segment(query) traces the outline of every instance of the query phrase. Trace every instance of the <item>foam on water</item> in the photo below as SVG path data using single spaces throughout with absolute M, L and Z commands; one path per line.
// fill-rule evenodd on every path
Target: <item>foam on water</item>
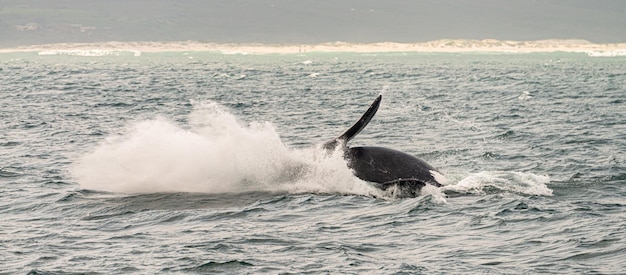
M 547 185 L 550 181 L 549 176 L 543 175 L 536 175 L 531 173 L 511 171 L 481 171 L 483 172 L 473 173 L 463 178 L 457 182 L 444 187 L 442 189 L 461 193 L 482 194 L 493 192 L 510 192 L 529 195 L 552 196 L 552 190 Z
M 141 56 L 141 51 L 135 50 L 121 50 L 99 49 L 52 49 L 48 50 L 43 50 L 38 52 L 38 55 L 57 55 L 80 56 L 92 57 L 103 56 L 120 56 L 130 54 L 134 56 Z
M 213 193 L 263 191 L 299 193 L 307 192 L 376 195 L 377 190 L 366 183 L 353 176 L 339 152 L 329 155 L 320 150 L 313 148 L 298 150 L 288 148 L 281 140 L 273 125 L 267 122 L 253 122 L 245 127 L 230 113 L 216 103 L 208 102 L 193 102 L 194 110 L 189 117 L 189 125 L 179 125 L 162 117 L 136 123 L 128 127 L 124 134 L 109 137 L 77 162 L 73 170 L 74 177 L 83 188 L 125 193 L 182 192 L 196 192 Z
M 596 51 L 587 51 L 587 54 L 591 57 L 621 57 L 626 56 L 626 49 L 615 49 L 617 50 L 600 51 L 602 50 Z

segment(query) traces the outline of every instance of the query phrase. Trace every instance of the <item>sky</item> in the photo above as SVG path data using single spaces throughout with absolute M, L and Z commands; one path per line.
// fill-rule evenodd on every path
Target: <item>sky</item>
M 619 0 L 360 0 L 109 0 L 0 0 L 0 47 L 9 47 L 53 43 L 122 41 L 194 41 L 226 43 L 310 44 L 337 41 L 359 43 L 388 42 L 410 43 L 447 39 L 490 39 L 507 40 L 582 39 L 597 43 L 609 43 L 626 42 L 626 1 Z

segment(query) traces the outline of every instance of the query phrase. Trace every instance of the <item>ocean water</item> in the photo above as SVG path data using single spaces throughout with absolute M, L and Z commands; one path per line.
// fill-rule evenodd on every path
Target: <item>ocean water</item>
M 380 53 L 230 54 L 203 52 L 165 52 L 145 53 L 125 52 L 73 55 L 30 52 L 0 53 L 0 274 L 232 273 L 431 274 L 625 274 L 626 268 L 626 57 L 595 57 L 578 53 Z M 420 197 L 398 199 L 354 177 L 339 154 L 324 154 L 315 146 L 337 136 L 355 122 L 379 93 L 384 98 L 377 116 L 350 144 L 386 146 L 414 154 L 438 168 L 449 180 L 444 188 L 425 187 Z

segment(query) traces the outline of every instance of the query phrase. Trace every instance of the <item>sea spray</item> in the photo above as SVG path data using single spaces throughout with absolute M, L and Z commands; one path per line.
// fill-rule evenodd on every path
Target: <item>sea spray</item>
M 546 196 L 552 196 L 553 191 L 547 185 L 550 181 L 550 177 L 546 175 L 538 175 L 526 172 L 508 171 L 481 171 L 483 172 L 473 173 L 466 176 L 452 184 L 443 187 L 444 191 L 450 191 L 459 193 L 474 194 L 497 193 L 508 192 L 531 195 Z
M 189 125 L 179 125 L 162 116 L 130 125 L 124 134 L 108 137 L 78 161 L 73 170 L 74 177 L 83 188 L 125 193 L 182 192 L 216 193 L 262 191 L 300 193 L 334 193 L 368 195 L 377 194 L 375 188 L 353 176 L 339 152 L 329 154 L 317 148 L 299 149 L 290 149 L 281 140 L 273 125 L 268 122 L 253 122 L 244 127 L 233 114 L 214 102 L 193 102 L 194 109 L 189 116 Z

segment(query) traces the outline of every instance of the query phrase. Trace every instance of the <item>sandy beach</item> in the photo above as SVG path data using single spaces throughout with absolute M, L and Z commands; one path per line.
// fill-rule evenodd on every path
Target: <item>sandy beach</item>
M 236 54 L 287 54 L 313 52 L 344 52 L 367 53 L 398 52 L 504 52 L 517 53 L 558 52 L 580 52 L 598 55 L 626 55 L 626 43 L 597 44 L 584 40 L 549 40 L 527 41 L 477 40 L 464 40 L 447 39 L 427 42 L 413 43 L 397 43 L 391 42 L 369 43 L 357 43 L 335 42 L 316 44 L 257 44 L 253 43 L 227 44 L 193 41 L 165 42 L 118 42 L 86 43 L 66 43 L 35 45 L 0 49 L 0 53 L 15 52 L 39 52 L 43 54 L 51 54 L 55 52 L 90 51 L 96 52 L 103 51 L 129 51 L 138 53 L 145 52 L 174 52 L 197 51 L 218 52 Z

